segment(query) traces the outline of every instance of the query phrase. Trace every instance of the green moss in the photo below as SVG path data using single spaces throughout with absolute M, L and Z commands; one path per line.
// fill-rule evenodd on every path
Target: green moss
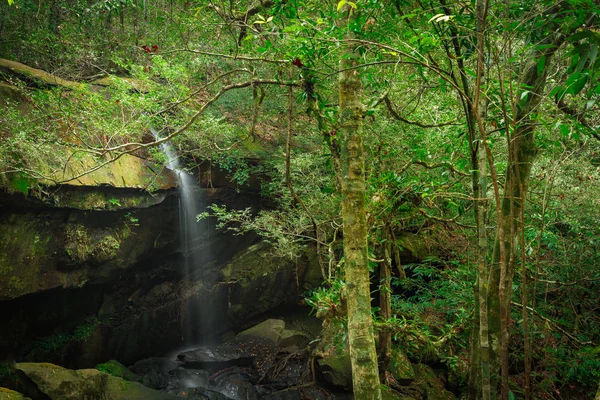
M 125 381 L 142 382 L 143 379 L 139 376 L 133 373 L 122 364 L 115 360 L 110 360 L 105 363 L 99 364 L 95 368 L 100 371 L 108 374 L 112 376 L 124 379 Z
M 96 320 L 90 320 L 78 326 L 71 332 L 61 332 L 36 340 L 33 344 L 33 348 L 35 352 L 50 353 L 56 352 L 73 343 L 82 342 L 90 338 L 99 322 Z
M 92 237 L 89 233 L 88 229 L 82 224 L 69 224 L 66 228 L 66 239 L 65 250 L 68 256 L 73 262 L 78 264 L 91 261 L 99 263 L 108 261 L 117 257 L 117 253 L 121 246 L 121 241 L 118 236 L 114 231 L 107 231 L 100 237 Z M 130 236 L 127 232 L 123 237 Z M 127 229 L 123 229 L 125 232 Z
M 0 295 L 5 298 L 14 298 L 37 289 L 42 266 L 51 251 L 53 232 L 43 232 L 44 228 L 39 226 L 39 221 L 29 214 L 12 214 L 6 220 L 0 221 L 0 235 L 3 239 L 0 243 Z

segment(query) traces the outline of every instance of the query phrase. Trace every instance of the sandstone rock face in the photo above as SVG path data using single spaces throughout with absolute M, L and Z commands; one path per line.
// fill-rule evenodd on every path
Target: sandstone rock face
M 111 212 L 101 212 L 46 208 L 31 211 L 15 209 L 13 213 L 0 213 L 0 300 L 14 299 L 27 294 L 57 288 L 68 288 L 108 282 L 142 259 L 147 258 L 177 242 L 175 204 L 167 204 L 158 208 Z
M 21 360 L 54 362 L 70 368 L 89 367 L 113 358 L 126 364 L 180 346 L 186 327 L 192 326 L 201 335 L 214 334 L 242 327 L 252 319 L 282 304 L 296 302 L 305 267 L 300 263 L 294 264 L 272 257 L 268 245 L 256 244 L 254 235 L 236 236 L 214 230 L 214 223 L 193 246 L 192 252 L 202 254 L 203 265 L 198 265 L 192 273 L 184 269 L 186 255 L 179 251 L 179 227 L 178 199 L 175 193 L 164 192 L 154 200 L 162 202 L 152 206 L 123 209 L 81 209 L 48 203 L 37 198 L 0 194 L 0 238 L 0 312 L 4 317 L 3 328 L 0 332 L 0 359 L 11 357 Z M 235 208 L 258 207 L 258 197 L 226 189 L 204 189 L 205 201 Z M 103 191 L 122 206 L 125 202 L 123 195 L 137 189 L 125 188 L 68 186 L 71 193 Z M 307 341 L 303 335 L 287 332 L 284 342 L 291 345 Z

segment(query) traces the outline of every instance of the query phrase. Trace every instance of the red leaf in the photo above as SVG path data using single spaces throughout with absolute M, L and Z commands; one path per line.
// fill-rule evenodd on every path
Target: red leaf
M 304 65 L 298 57 L 296 57 L 292 63 L 294 65 L 300 67 L 304 67 Z

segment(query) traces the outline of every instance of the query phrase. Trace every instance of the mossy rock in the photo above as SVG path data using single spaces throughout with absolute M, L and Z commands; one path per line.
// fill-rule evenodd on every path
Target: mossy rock
M 382 400 L 419 400 L 423 398 L 421 396 L 417 397 L 409 396 L 411 395 L 401 394 L 387 387 L 382 387 L 381 392 L 382 396 Z
M 400 385 L 407 386 L 411 384 L 416 378 L 414 370 L 410 361 L 406 355 L 399 348 L 394 348 L 392 352 L 389 368 L 391 375 L 397 380 Z
M 241 322 L 262 314 L 280 305 L 297 300 L 296 281 L 296 264 L 271 255 L 271 247 L 264 243 L 259 243 L 238 254 L 222 271 L 224 282 L 230 282 L 228 320 Z
M 0 222 L 0 235 L 3 239 L 0 245 L 0 299 L 11 299 L 38 290 L 41 272 L 56 244 L 54 234 L 50 226 L 46 226 L 34 216 L 29 214 L 23 215 L 12 214 Z
M 327 383 L 344 389 L 345 390 L 352 390 L 352 370 L 350 357 L 348 353 L 346 353 L 341 355 L 324 358 L 318 360 L 319 369 Z
M 106 362 L 98 365 L 97 364 L 96 369 L 100 371 L 108 374 L 115 377 L 121 378 L 127 381 L 136 382 L 142 382 L 143 378 L 130 371 L 127 367 L 115 360 L 110 360 Z
M 427 242 L 426 237 L 422 234 L 416 234 L 403 232 L 397 239 L 397 244 L 400 247 L 402 260 L 404 264 L 417 263 L 422 261 L 431 255 L 431 249 Z
M 6 388 L 0 387 L 0 400 L 32 400 L 28 397 L 26 397 L 20 393 Z
M 275 319 L 269 319 L 241 332 L 236 336 L 241 337 L 248 337 L 263 338 L 268 340 L 277 345 L 281 339 L 281 335 L 285 328 L 285 322 L 281 320 Z
M 299 349 L 305 348 L 311 340 L 310 336 L 303 332 L 295 330 L 289 329 L 284 329 L 281 333 L 279 342 L 277 347 L 284 348 L 296 346 Z
M 430 366 L 423 364 L 416 364 L 414 367 L 417 379 L 416 381 L 426 393 L 426 398 L 429 400 L 456 400 L 456 397 L 450 392 L 445 389 L 443 382 L 439 379 L 434 370 Z
M 18 363 L 14 367 L 23 373 L 34 383 L 38 390 L 46 395 L 52 400 L 110 399 L 115 400 L 159 400 L 176 399 L 176 396 L 154 390 L 135 382 L 130 382 L 93 369 L 71 370 L 49 363 Z

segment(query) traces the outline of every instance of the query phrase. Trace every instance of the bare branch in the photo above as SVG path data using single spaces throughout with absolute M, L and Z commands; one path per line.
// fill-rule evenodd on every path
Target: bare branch
M 456 123 L 456 120 L 438 124 L 425 124 L 418 122 L 414 121 L 410 121 L 406 119 L 399 115 L 399 114 L 394 108 L 389 98 L 386 93 L 386 96 L 382 98 L 386 105 L 388 110 L 393 117 L 398 120 L 410 125 L 414 125 L 423 128 L 433 128 L 447 126 L 457 126 L 462 124 Z

